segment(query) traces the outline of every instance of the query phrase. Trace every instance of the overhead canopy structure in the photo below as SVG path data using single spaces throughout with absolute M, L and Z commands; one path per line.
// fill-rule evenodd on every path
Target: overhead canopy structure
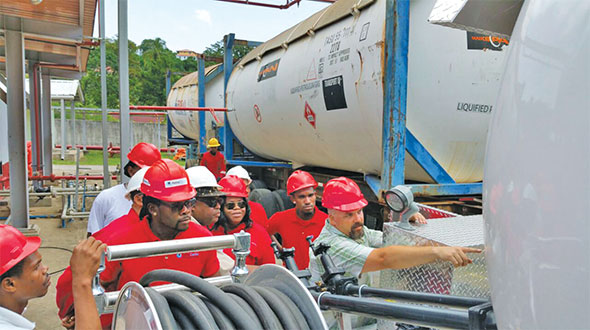
M 24 39 L 25 59 L 43 63 L 43 73 L 56 77 L 79 79 L 86 70 L 86 65 L 89 53 L 93 31 L 97 0 L 60 0 L 44 1 L 36 5 L 26 0 L 1 0 L 0 5 L 0 71 L 4 72 L 6 68 L 5 49 L 5 35 L 7 29 L 11 30 L 22 29 Z

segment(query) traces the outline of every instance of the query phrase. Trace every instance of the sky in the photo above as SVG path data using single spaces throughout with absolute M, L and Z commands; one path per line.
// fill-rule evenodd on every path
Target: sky
M 305 19 L 329 4 L 306 0 L 301 1 L 299 8 L 296 4 L 285 10 L 211 0 L 128 0 L 128 39 L 138 44 L 145 39 L 153 39 L 158 37 L 166 41 L 167 47 L 172 50 L 189 49 L 199 53 L 203 52 L 208 46 L 220 40 L 228 33 L 235 33 L 236 39 L 243 39 L 255 41 L 265 41 Z M 106 0 L 106 36 L 113 39 L 118 33 L 118 0 Z M 285 4 L 287 0 L 259 0 L 257 1 L 281 5 Z M 94 36 L 98 37 L 98 27 L 96 22 L 94 32 Z

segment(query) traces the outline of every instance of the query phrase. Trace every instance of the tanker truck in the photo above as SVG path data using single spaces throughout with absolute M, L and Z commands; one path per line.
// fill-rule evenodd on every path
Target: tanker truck
M 380 198 L 380 191 L 401 183 L 419 183 L 412 188 L 417 195 L 481 194 L 484 150 L 490 117 L 494 110 L 504 56 L 508 47 L 508 40 L 492 42 L 488 37 L 429 24 L 427 20 L 435 0 L 407 1 L 408 9 L 394 18 L 387 18 L 386 0 L 340 0 L 257 47 L 235 64 L 224 93 L 224 79 L 219 66 L 206 69 L 205 103 L 207 107 L 223 107 L 224 101 L 229 111 L 224 121 L 220 112 L 216 121 L 208 112 L 201 127 L 196 112 L 169 111 L 170 121 L 179 132 L 203 145 L 208 138 L 216 136 L 225 139 L 218 131 L 227 130 L 236 139 L 225 141 L 229 165 L 243 165 L 261 182 L 259 186 L 272 189 L 284 188 L 286 178 L 293 169 L 303 168 L 311 172 L 320 183 L 343 174 L 356 179 L 374 202 Z M 168 106 L 198 106 L 197 72 L 180 79 L 172 88 L 168 98 Z M 407 30 L 388 35 L 387 19 L 401 26 L 406 22 Z M 401 148 L 386 143 L 399 139 Z M 403 54 L 392 60 L 390 52 Z M 395 68 L 394 74 L 388 75 L 387 67 Z M 397 153 L 397 159 L 391 158 L 387 152 Z M 387 43 L 393 43 L 391 50 L 386 50 Z

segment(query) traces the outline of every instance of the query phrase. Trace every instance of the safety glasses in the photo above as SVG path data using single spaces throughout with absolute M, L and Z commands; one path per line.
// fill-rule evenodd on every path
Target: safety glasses
M 229 210 L 234 209 L 237 205 L 238 207 L 239 208 L 245 208 L 246 206 L 246 202 L 242 201 L 236 203 L 234 202 L 226 203 L 224 206 L 225 208 Z
M 212 208 L 216 206 L 217 204 L 221 204 L 223 200 L 219 197 L 202 197 L 195 199 L 205 204 L 209 207 Z
M 165 205 L 171 209 L 173 211 L 178 212 L 182 211 L 185 206 L 189 209 L 190 209 L 194 206 L 196 202 L 196 198 L 191 198 L 191 199 L 184 201 L 174 202 L 170 202 L 160 201 L 161 204 Z

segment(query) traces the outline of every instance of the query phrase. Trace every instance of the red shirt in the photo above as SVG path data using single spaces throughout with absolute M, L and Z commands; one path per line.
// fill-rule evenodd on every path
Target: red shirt
M 110 237 L 115 234 L 124 230 L 134 225 L 139 222 L 139 216 L 137 212 L 131 207 L 129 213 L 114 220 L 106 226 L 97 232 L 92 235 L 95 239 L 103 241 L 105 243 L 107 243 Z
M 111 282 L 115 280 L 120 272 L 121 273 L 117 287 L 118 290 L 126 283 L 130 281 L 139 282 L 142 276 L 151 270 L 160 269 L 172 269 L 186 272 L 197 276 L 206 277 L 210 277 L 216 273 L 219 269 L 219 263 L 214 249 L 210 251 L 193 252 L 187 253 L 125 260 L 121 261 L 107 262 L 106 268 L 101 274 L 101 280 L 105 282 Z M 143 220 L 128 228 L 128 230 L 120 232 L 112 236 L 107 245 L 130 244 L 144 242 L 155 242 L 161 240 L 153 234 L 147 220 Z M 212 236 L 210 232 L 201 226 L 191 222 L 187 230 L 179 233 L 174 239 L 190 238 Z M 156 285 L 161 283 L 155 282 Z
M 56 287 L 56 302 L 59 310 L 58 315 L 63 319 L 73 307 L 72 276 L 70 267 L 68 266 L 58 280 Z M 136 224 L 139 223 L 139 216 L 132 208 L 127 215 L 125 215 L 113 221 L 103 228 L 92 235 L 94 238 L 108 244 L 109 238 L 117 233 L 123 231 Z
M 248 201 L 248 202 L 250 209 L 250 217 L 253 221 L 254 222 L 259 224 L 264 228 L 266 228 L 268 224 L 268 218 L 265 211 L 263 206 L 259 203 L 251 201 Z
M 211 154 L 212 152 L 208 151 L 203 154 L 201 160 L 200 165 L 206 167 L 213 173 L 217 180 L 221 179 L 225 175 L 226 169 L 225 158 L 221 152 L 217 151 L 215 155 Z
M 314 216 L 309 220 L 303 220 L 297 216 L 295 208 L 276 213 L 269 219 L 267 230 L 270 235 L 277 233 L 281 234 L 283 248 L 295 247 L 294 259 L 299 269 L 306 269 L 309 265 L 309 244 L 306 239 L 307 236 L 312 235 L 317 238 L 323 228 L 328 215 L 319 210 L 316 206 Z
M 275 262 L 274 252 L 271 246 L 271 241 L 270 237 L 264 228 L 260 225 L 256 223 L 252 223 L 252 227 L 246 230 L 245 228 L 245 224 L 240 224 L 233 230 L 226 234 L 233 234 L 238 233 L 242 230 L 251 234 L 251 240 L 250 253 L 246 259 L 246 264 L 251 265 L 274 264 Z M 213 235 L 225 235 L 223 228 L 221 226 L 212 231 Z M 224 253 L 225 253 L 235 260 L 235 257 L 231 248 L 224 249 Z

